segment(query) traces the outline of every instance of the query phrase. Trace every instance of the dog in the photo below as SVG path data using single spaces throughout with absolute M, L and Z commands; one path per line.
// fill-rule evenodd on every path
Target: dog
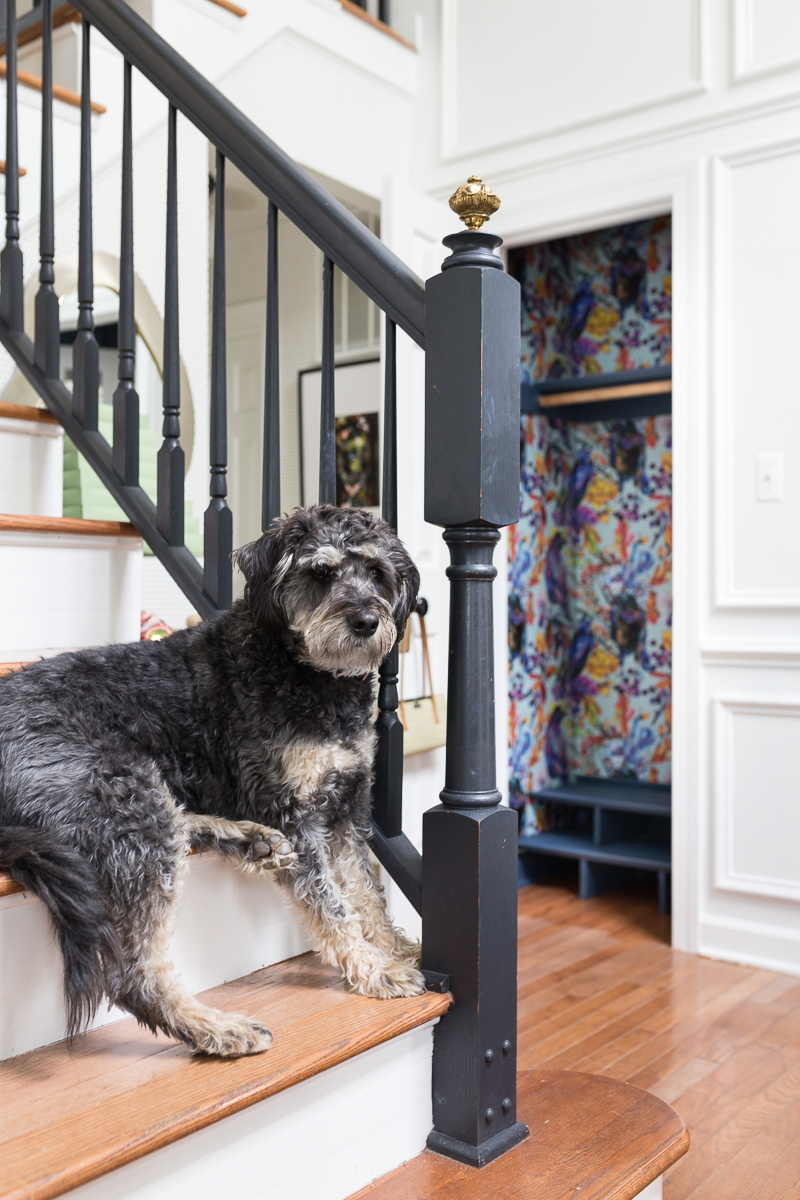
M 195 1052 L 231 1057 L 262 1052 L 272 1043 L 270 1031 L 257 1021 L 205 1007 L 187 991 L 169 960 L 168 947 L 189 850 L 212 850 L 250 872 L 273 875 L 289 896 L 324 962 L 338 967 L 350 988 L 365 996 L 388 998 L 420 994 L 419 947 L 392 924 L 368 852 L 372 775 L 376 738 L 372 722 L 376 669 L 401 634 L 417 600 L 420 575 L 391 527 L 362 510 L 319 505 L 276 519 L 261 537 L 235 554 L 246 583 L 243 597 L 228 610 L 163 640 L 70 652 L 28 666 L 0 681 L 0 866 L 46 905 L 63 958 L 68 1035 L 72 1037 L 90 1022 L 104 996 L 149 1028 L 184 1042 Z

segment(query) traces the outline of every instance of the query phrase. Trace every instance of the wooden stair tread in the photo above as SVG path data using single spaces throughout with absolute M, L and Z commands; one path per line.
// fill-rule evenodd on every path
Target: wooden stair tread
M 265 1022 L 274 1033 L 274 1046 L 264 1054 L 235 1060 L 193 1057 L 185 1046 L 142 1029 L 131 1018 L 80 1036 L 70 1052 L 63 1042 L 0 1063 L 0 1200 L 47 1200 L 202 1128 L 445 1013 L 451 997 L 430 992 L 415 998 L 381 1001 L 346 993 L 337 971 L 321 966 L 315 954 L 305 954 L 203 993 L 203 1000 L 226 1010 L 245 1013 Z
M 690 1139 L 681 1117 L 670 1105 L 640 1088 L 614 1079 L 571 1071 L 533 1070 L 518 1077 L 518 1118 L 530 1127 L 530 1136 L 513 1150 L 479 1170 L 427 1151 L 353 1195 L 350 1200 L 488 1200 L 574 1200 L 630 1200 L 686 1153 Z
M 27 516 L 22 515 L 0 514 L 0 532 L 30 532 L 113 537 L 140 537 L 139 533 L 131 523 L 125 522 L 57 517 Z
M 12 403 L 0 400 L 0 417 L 49 424 L 58 424 L 57 418 L 46 409 L 20 404 Z M 3 162 L 3 174 L 5 165 Z

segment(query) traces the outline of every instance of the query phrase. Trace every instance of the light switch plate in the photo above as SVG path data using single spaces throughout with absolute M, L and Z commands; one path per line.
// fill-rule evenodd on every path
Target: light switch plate
M 783 452 L 763 452 L 756 455 L 756 497 L 759 502 L 768 501 L 778 501 L 784 498 L 784 467 L 785 457 Z

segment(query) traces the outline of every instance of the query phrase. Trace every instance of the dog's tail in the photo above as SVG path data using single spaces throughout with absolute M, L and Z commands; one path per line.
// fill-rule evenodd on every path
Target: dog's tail
M 109 915 L 101 883 L 91 863 L 52 831 L 16 826 L 0 826 L 0 869 L 6 869 L 23 888 L 30 891 L 40 899 L 48 911 L 63 958 L 68 1037 L 72 1038 L 84 1028 L 93 1017 L 107 989 L 108 968 L 120 961 L 121 953 L 118 937 Z

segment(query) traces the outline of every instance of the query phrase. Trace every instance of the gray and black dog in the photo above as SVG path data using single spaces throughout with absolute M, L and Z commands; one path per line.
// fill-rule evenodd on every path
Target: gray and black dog
M 315 506 L 276 520 L 261 538 L 237 552 L 246 583 L 245 596 L 227 611 L 162 641 L 70 652 L 26 667 L 0 681 L 0 866 L 46 904 L 62 953 L 69 1034 L 84 1028 L 104 996 L 150 1026 L 204 1053 L 232 1056 L 260 1052 L 272 1044 L 269 1030 L 251 1019 L 206 1008 L 186 990 L 168 959 L 168 943 L 189 849 L 211 849 L 253 872 L 272 872 L 288 892 L 325 962 L 339 967 L 350 986 L 363 995 L 385 998 L 418 994 L 425 986 L 418 968 L 419 948 L 391 924 L 367 851 L 375 737 L 372 725 L 375 670 L 402 631 L 418 597 L 419 573 L 391 528 L 362 510 Z

